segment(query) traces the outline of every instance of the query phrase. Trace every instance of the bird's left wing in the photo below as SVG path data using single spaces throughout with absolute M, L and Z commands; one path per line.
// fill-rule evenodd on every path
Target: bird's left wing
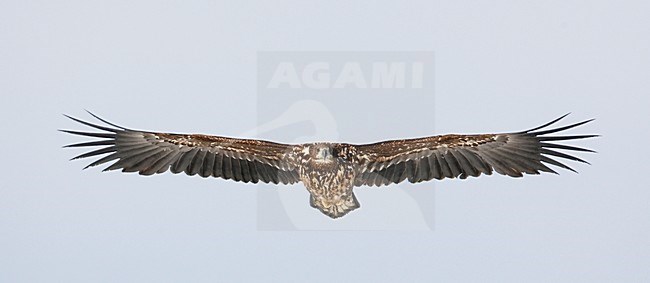
M 542 126 L 522 132 L 497 134 L 463 135 L 445 135 L 413 139 L 388 141 L 363 145 L 356 145 L 356 155 L 359 160 L 359 174 L 354 185 L 382 186 L 407 180 L 413 183 L 435 179 L 476 177 L 482 174 L 490 175 L 494 171 L 500 174 L 518 178 L 525 174 L 538 174 L 542 172 L 557 173 L 546 165 L 549 164 L 573 171 L 570 167 L 553 158 L 561 158 L 586 163 L 588 162 L 576 157 L 553 149 L 576 151 L 594 152 L 587 149 L 555 143 L 555 141 L 562 141 L 594 137 L 597 135 L 548 136 L 548 135 L 573 128 L 587 123 L 591 120 L 553 129 L 543 129 L 565 117 L 565 115 Z
M 99 138 L 100 140 L 67 145 L 66 147 L 91 147 L 98 146 L 102 148 L 76 156 L 72 160 L 109 154 L 89 164 L 86 168 L 117 160 L 103 171 L 120 169 L 124 172 L 138 172 L 142 175 L 151 175 L 170 171 L 175 174 L 183 172 L 189 175 L 198 175 L 202 177 L 217 177 L 245 182 L 258 182 L 291 184 L 299 181 L 294 152 L 295 145 L 282 144 L 266 141 L 194 134 L 177 134 L 132 130 L 112 124 L 90 113 L 96 118 L 109 125 L 105 126 L 90 123 L 66 115 L 69 119 L 104 132 L 85 132 L 66 130 L 61 131 L 71 134 Z

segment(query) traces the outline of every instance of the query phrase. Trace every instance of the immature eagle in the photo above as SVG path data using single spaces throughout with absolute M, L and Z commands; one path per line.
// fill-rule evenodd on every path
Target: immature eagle
M 553 129 L 543 129 L 564 118 L 568 114 L 539 127 L 521 132 L 494 134 L 462 135 L 454 134 L 411 139 L 395 140 L 360 145 L 324 142 L 299 144 L 283 144 L 268 141 L 193 134 L 160 133 L 127 129 L 108 122 L 90 113 L 94 117 L 109 126 L 97 125 L 67 116 L 77 122 L 104 131 L 100 133 L 61 130 L 66 133 L 98 138 L 102 140 L 67 145 L 66 147 L 89 147 L 100 146 L 101 148 L 72 158 L 77 159 L 109 154 L 89 164 L 86 168 L 117 160 L 103 171 L 120 169 L 124 172 L 138 172 L 142 175 L 151 175 L 170 171 L 175 174 L 184 172 L 188 175 L 198 175 L 202 177 L 219 177 L 236 181 L 292 184 L 302 181 L 310 194 L 310 205 L 332 218 L 338 218 L 360 207 L 352 189 L 357 186 L 378 186 L 399 183 L 405 180 L 415 183 L 433 179 L 478 177 L 482 174 L 491 175 L 493 170 L 500 174 L 515 177 L 543 172 L 557 173 L 545 165 L 549 164 L 576 172 L 571 168 L 550 156 L 588 163 L 581 159 L 552 149 L 592 152 L 592 150 L 551 142 L 596 137 L 594 135 L 547 136 L 550 134 L 570 129 L 587 123 L 591 120 Z

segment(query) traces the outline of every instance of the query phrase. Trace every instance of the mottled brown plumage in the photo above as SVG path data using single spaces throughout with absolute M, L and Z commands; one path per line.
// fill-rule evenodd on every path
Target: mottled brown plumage
M 594 152 L 587 149 L 554 143 L 559 141 L 589 138 L 597 135 L 547 136 L 550 134 L 570 129 L 592 121 L 590 120 L 554 129 L 542 130 L 566 116 L 566 115 L 539 127 L 527 131 L 511 133 L 470 135 L 444 135 L 420 138 L 388 141 L 371 144 L 356 145 L 341 143 L 311 143 L 292 145 L 252 139 L 242 139 L 205 135 L 160 133 L 127 129 L 110 123 L 90 113 L 94 117 L 108 125 L 104 127 L 67 116 L 72 120 L 103 131 L 99 133 L 62 130 L 71 134 L 100 138 L 96 141 L 73 144 L 65 147 L 79 147 L 100 146 L 99 149 L 76 156 L 72 159 L 106 155 L 90 164 L 86 168 L 115 161 L 103 171 L 120 169 L 124 172 L 138 172 L 142 175 L 151 175 L 169 171 L 175 174 L 182 172 L 203 177 L 217 177 L 241 182 L 287 184 L 302 182 L 310 193 L 310 205 L 332 218 L 338 218 L 359 207 L 353 188 L 357 186 L 379 186 L 399 183 L 405 180 L 414 183 L 436 179 L 477 177 L 482 174 L 491 175 L 494 170 L 499 174 L 515 177 L 543 172 L 557 173 L 546 165 L 549 164 L 576 172 L 551 156 L 587 163 L 581 159 L 555 150 Z

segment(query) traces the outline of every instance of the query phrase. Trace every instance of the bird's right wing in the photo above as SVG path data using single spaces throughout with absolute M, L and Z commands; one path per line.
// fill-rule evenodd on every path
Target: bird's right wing
M 109 154 L 89 164 L 86 168 L 117 160 L 103 171 L 120 169 L 124 172 L 138 172 L 142 175 L 150 175 L 170 171 L 175 174 L 184 172 L 188 175 L 198 175 L 202 177 L 217 177 L 245 182 L 256 182 L 292 184 L 299 181 L 296 161 L 294 152 L 295 146 L 259 140 L 230 138 L 224 137 L 193 134 L 182 134 L 160 133 L 127 129 L 110 123 L 90 113 L 93 116 L 112 127 L 97 125 L 68 116 L 67 117 L 82 124 L 104 131 L 100 133 L 94 132 L 83 132 L 67 130 L 62 131 L 71 134 L 97 138 L 102 140 L 67 145 L 66 147 L 89 147 L 100 146 L 101 148 L 72 158 L 77 159 Z

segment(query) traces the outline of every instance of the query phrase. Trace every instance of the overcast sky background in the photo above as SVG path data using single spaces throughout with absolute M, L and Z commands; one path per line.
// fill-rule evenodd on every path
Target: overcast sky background
M 1 166 L 0 199 L 0 281 L 130 282 L 155 281 L 333 281 L 461 280 L 468 281 L 650 281 L 650 193 L 646 182 L 650 69 L 650 4 L 646 1 L 562 1 L 539 3 L 452 1 L 391 2 L 309 1 L 90 1 L 0 1 Z M 257 190 L 277 188 L 167 174 L 149 178 L 115 172 L 100 174 L 100 169 L 80 170 L 86 163 L 67 160 L 82 151 L 62 149 L 62 145 L 84 140 L 55 131 L 62 128 L 84 129 L 60 115 L 65 113 L 88 119 L 87 108 L 114 122 L 139 129 L 238 136 L 260 125 L 256 54 L 261 51 L 433 51 L 435 55 L 435 101 L 430 110 L 435 119 L 389 131 L 371 122 L 377 116 L 408 117 L 417 101 L 396 98 L 389 114 L 372 111 L 387 106 L 371 99 L 346 119 L 361 119 L 355 142 L 369 142 L 406 135 L 458 132 L 465 133 L 512 131 L 533 127 L 572 111 L 565 124 L 595 117 L 595 122 L 571 132 L 578 134 L 602 133 L 602 138 L 571 143 L 597 150 L 599 154 L 579 154 L 593 165 L 571 164 L 580 174 L 562 171 L 560 175 L 528 176 L 520 180 L 494 176 L 464 181 L 453 180 L 409 186 L 403 184 L 391 190 L 435 190 L 433 230 L 317 231 L 259 231 Z M 345 217 L 381 222 L 388 209 L 410 209 L 393 205 L 390 189 L 357 191 L 363 208 Z M 302 196 L 286 205 L 320 217 L 308 204 L 301 185 L 277 189 Z

